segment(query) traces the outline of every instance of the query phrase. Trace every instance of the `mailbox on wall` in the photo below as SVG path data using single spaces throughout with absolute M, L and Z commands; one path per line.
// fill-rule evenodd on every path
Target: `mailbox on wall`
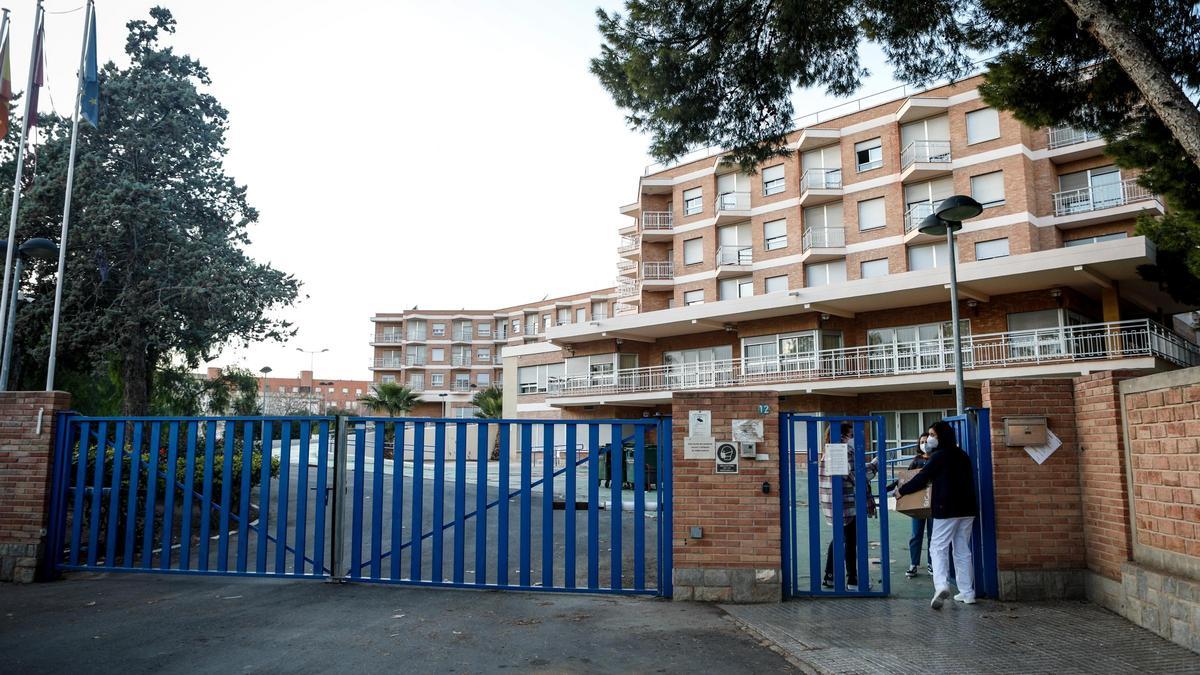
M 1037 446 L 1044 445 L 1047 441 L 1047 417 L 1026 417 L 1004 417 L 1005 446 Z

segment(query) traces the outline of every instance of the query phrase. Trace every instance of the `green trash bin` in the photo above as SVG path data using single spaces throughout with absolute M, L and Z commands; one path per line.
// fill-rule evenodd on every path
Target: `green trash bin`
M 599 447 L 599 472 L 597 478 L 597 484 L 607 488 L 611 486 L 612 475 L 611 452 L 611 444 L 606 444 Z

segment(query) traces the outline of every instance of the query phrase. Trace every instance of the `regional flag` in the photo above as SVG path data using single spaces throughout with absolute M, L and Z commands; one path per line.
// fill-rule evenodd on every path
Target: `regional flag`
M 39 91 L 44 83 L 44 26 L 40 26 L 38 30 L 33 61 L 31 65 L 34 69 L 33 85 L 29 94 L 29 99 L 27 103 L 28 127 L 32 128 L 38 124 L 38 103 Z
M 9 40 L 7 34 L 1 46 L 0 44 L 0 138 L 6 136 L 9 129 L 11 102 L 12 98 L 11 75 Z
M 96 27 L 95 11 L 93 6 L 92 14 L 86 39 L 85 54 L 81 84 L 80 115 L 95 128 L 98 128 L 98 102 L 99 94 Z

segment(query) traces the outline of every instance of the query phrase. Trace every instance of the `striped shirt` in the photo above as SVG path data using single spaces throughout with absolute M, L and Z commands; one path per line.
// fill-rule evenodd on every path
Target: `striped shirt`
M 825 456 L 823 453 L 820 465 L 819 482 L 819 494 L 821 510 L 828 524 L 833 524 L 833 477 L 827 474 L 825 468 Z M 856 515 L 855 504 L 855 473 L 852 466 L 852 472 L 842 479 L 842 519 L 844 524 L 854 519 Z M 865 468 L 868 481 L 876 476 L 878 471 L 878 458 L 866 464 Z M 867 489 L 870 495 L 870 486 L 868 482 Z

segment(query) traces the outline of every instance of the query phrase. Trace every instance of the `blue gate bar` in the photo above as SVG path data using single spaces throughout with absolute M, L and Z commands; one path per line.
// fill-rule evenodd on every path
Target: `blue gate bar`
M 645 454 L 645 435 L 646 427 L 638 425 L 635 429 L 633 470 L 634 498 L 634 588 L 640 590 L 645 588 Z
M 445 521 L 444 510 L 446 428 L 445 421 L 435 422 L 434 467 L 433 523 L 438 526 Z M 444 544 L 443 529 L 435 526 L 432 544 L 431 569 L 430 580 L 440 582 L 445 580 L 444 569 Z
M 84 503 L 86 496 L 86 480 L 87 460 L 90 444 L 90 424 L 84 421 L 80 426 L 80 432 L 78 438 L 78 450 L 75 457 L 76 467 L 76 473 L 72 498 L 73 515 L 69 559 L 69 564 L 74 565 L 78 564 L 82 538 L 82 530 Z
M 555 458 L 554 454 L 554 425 L 547 423 L 542 425 L 543 429 L 543 447 L 542 512 L 542 587 L 547 588 L 553 587 L 553 566 L 554 558 L 553 549 L 554 539 L 553 516 L 553 482 Z
M 805 422 L 808 441 L 807 452 L 807 466 L 809 530 L 810 586 L 812 594 L 820 593 L 823 574 L 821 565 L 820 526 L 821 510 L 819 480 L 820 462 L 818 425 L 815 421 Z M 797 532 L 793 528 L 793 536 Z
M 610 509 L 610 588 L 619 590 L 622 586 L 622 542 L 621 538 L 622 518 L 622 493 L 624 478 L 624 454 L 622 424 L 613 424 L 611 428 L 610 455 L 610 465 L 612 472 L 612 481 L 610 487 L 611 504 Z
M 660 419 L 661 428 L 665 429 L 665 434 L 660 434 L 659 451 L 659 470 L 664 481 L 658 486 L 659 518 L 660 537 L 659 542 L 663 552 L 659 559 L 659 571 L 662 579 L 658 591 L 659 595 L 666 597 L 673 597 L 673 420 L 669 417 Z
M 130 455 L 130 469 L 128 478 L 129 484 L 126 500 L 126 513 L 124 563 L 125 568 L 133 568 L 135 564 L 134 553 L 135 549 L 137 506 L 139 492 L 140 466 L 143 426 L 143 422 L 134 422 Z M 68 423 L 67 428 L 71 428 Z
M 423 530 L 423 503 L 424 439 L 424 423 L 418 420 L 414 425 L 414 438 L 413 443 L 414 451 L 413 472 L 413 499 L 412 518 L 410 531 L 413 535 L 413 541 L 411 550 L 409 579 L 416 581 L 421 579 L 422 575 L 421 562 L 421 538 L 414 536 Z
M 354 452 L 352 464 L 354 474 L 353 481 L 351 542 L 351 555 L 349 571 L 349 577 L 354 579 L 361 578 L 363 503 L 364 499 L 365 439 L 366 423 L 354 424 Z
M 879 469 L 877 475 L 877 492 L 879 496 L 880 542 L 881 551 L 882 589 L 882 595 L 890 595 L 890 544 L 888 528 L 889 524 L 886 484 L 887 478 L 885 470 Z M 883 419 L 879 418 L 874 421 L 875 431 L 874 435 L 877 449 L 876 457 L 886 466 L 886 432 Z
M 379 579 L 381 575 L 381 559 L 383 530 L 382 526 L 384 499 L 384 458 L 386 429 L 384 422 L 375 422 L 374 427 L 374 445 L 372 479 L 372 503 L 370 557 L 370 579 Z M 356 572 L 360 571 L 355 567 Z
M 181 535 L 180 558 L 180 569 L 187 570 L 190 566 L 191 542 L 191 517 L 193 501 L 194 471 L 198 424 L 190 421 L 186 426 L 186 461 L 184 483 L 187 487 L 183 494 L 183 506 L 181 512 Z
M 257 574 L 265 574 L 268 549 L 269 533 L 268 525 L 270 508 L 271 488 L 271 450 L 274 438 L 274 429 L 271 421 L 264 421 L 262 434 L 260 454 L 260 465 L 259 506 L 257 534 L 256 569 Z
M 578 458 L 576 443 L 577 428 L 575 424 L 568 424 L 565 429 L 565 467 L 567 471 L 565 479 L 564 520 L 564 587 L 571 589 L 576 588 L 576 572 L 575 549 L 577 533 L 576 526 L 576 508 L 577 498 L 576 477 Z
M 858 570 L 857 577 L 859 581 L 858 591 L 866 590 L 870 584 L 870 570 L 868 566 L 868 540 L 869 508 L 867 496 L 870 484 L 867 474 L 865 452 L 865 444 L 866 436 L 863 421 L 857 420 L 853 423 L 854 477 L 856 523 L 855 534 L 857 541 L 856 547 L 857 559 L 853 562 Z
M 295 524 L 294 533 L 295 554 L 293 561 L 293 570 L 295 574 L 301 575 L 305 574 L 305 554 L 307 547 L 308 505 L 307 503 L 309 474 L 310 468 L 312 423 L 308 420 L 302 420 L 299 425 L 297 473 Z M 320 569 L 314 569 L 314 573 L 320 574 Z
M 487 525 L 488 469 L 487 465 L 490 453 L 490 448 L 488 444 L 489 426 L 479 422 L 476 426 L 476 445 L 477 449 L 476 466 L 476 511 L 478 515 L 475 525 L 475 569 L 474 584 L 483 586 L 486 582 Z M 499 530 L 501 535 L 507 534 L 506 530 Z
M 238 487 L 234 484 L 232 463 L 235 445 L 235 438 L 236 426 L 235 422 L 230 421 L 225 423 L 224 434 L 224 453 L 222 459 L 221 505 L 219 523 L 217 566 L 218 572 L 228 572 L 228 558 L 230 518 L 230 511 L 232 507 L 232 491 Z
M 324 566 L 325 528 L 325 514 L 328 501 L 327 465 L 328 459 L 329 430 L 330 426 L 328 421 L 320 421 L 319 426 L 318 441 L 317 480 L 316 493 L 314 501 L 314 521 L 313 568 L 314 574 L 321 575 L 327 572 Z
M 453 560 L 452 581 L 456 584 L 462 584 L 464 579 L 465 559 L 465 493 L 467 434 L 467 426 L 465 422 L 455 423 L 455 459 Z M 476 486 L 482 490 L 486 484 Z
M 392 488 L 392 507 L 390 540 L 392 548 L 392 554 L 390 560 L 390 579 L 401 579 L 401 556 L 399 548 L 403 543 L 404 491 L 403 487 L 404 471 L 404 454 L 406 426 L 404 422 L 393 422 L 393 465 Z
M 116 547 L 119 522 L 119 510 L 121 494 L 122 468 L 124 461 L 126 423 L 117 423 L 116 428 L 114 446 L 114 453 L 107 527 L 105 562 L 108 567 L 115 567 L 117 554 Z
M 164 507 L 160 562 L 160 569 L 171 569 L 174 534 L 174 516 L 175 480 L 178 469 L 178 453 L 180 422 L 175 420 L 169 424 L 167 461 L 163 472 L 164 484 Z
M 148 462 L 147 495 L 144 512 L 142 563 L 143 568 L 150 569 L 153 565 L 153 558 L 154 526 L 156 511 L 156 500 L 158 489 L 157 475 L 161 459 L 160 453 L 162 436 L 160 423 L 155 422 L 151 424 L 151 432 L 148 444 Z M 81 435 L 81 439 L 87 438 L 86 432 Z
M 600 446 L 599 439 L 600 425 L 593 424 L 588 426 L 588 484 L 587 557 L 587 588 L 592 590 L 599 589 L 599 572 L 598 568 L 599 554 L 599 487 L 600 479 L 599 462 Z
M 278 483 L 278 492 L 276 502 L 276 525 L 274 571 L 278 574 L 286 573 L 287 535 L 289 504 L 291 497 L 290 487 L 291 453 L 291 421 L 280 421 L 280 465 Z M 266 452 L 267 461 L 274 453 L 269 447 Z
M 509 555 L 508 546 L 510 527 L 509 519 L 510 487 L 510 445 L 511 425 L 507 423 L 498 423 L 499 458 L 498 483 L 499 481 L 497 524 L 497 584 L 503 586 L 508 585 L 509 577 Z
M 89 520 L 89 530 L 87 564 L 95 567 L 98 558 L 99 538 L 101 519 L 102 496 L 103 492 L 105 471 L 107 434 L 107 422 L 101 422 L 98 426 L 96 447 L 94 459 L 91 495 L 91 516 Z
M 247 567 L 249 528 L 249 508 L 251 491 L 252 458 L 254 434 L 254 422 L 246 421 L 243 426 L 243 447 L 241 457 L 241 478 L 239 512 L 239 526 L 236 571 L 245 574 Z
M 521 478 L 520 483 L 520 535 L 519 584 L 524 587 L 531 586 L 531 498 L 532 464 L 531 458 L 532 444 L 532 424 L 527 422 L 520 425 Z
M 199 543 L 198 548 L 198 570 L 206 572 L 209 568 L 209 559 L 211 524 L 211 515 L 213 508 L 212 482 L 213 476 L 215 453 L 216 421 L 210 421 L 205 424 L 205 442 L 202 487 L 202 502 Z

